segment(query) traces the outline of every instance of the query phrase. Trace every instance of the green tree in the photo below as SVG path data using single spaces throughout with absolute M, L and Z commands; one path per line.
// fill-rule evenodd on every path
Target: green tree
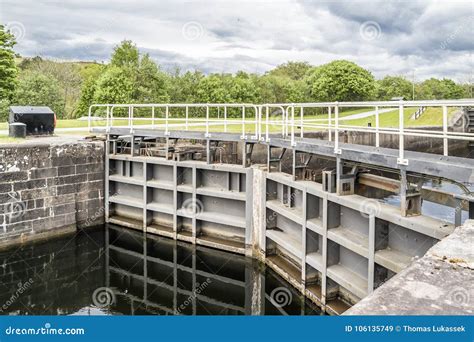
M 15 53 L 13 50 L 13 48 L 16 43 L 14 36 L 10 32 L 6 31 L 4 26 L 0 24 L 0 100 L 12 100 L 15 90 L 16 84 L 17 70 L 15 62 Z
M 342 60 L 337 60 L 332 62 L 315 68 L 309 71 L 305 77 L 305 81 L 308 87 L 310 98 L 315 101 L 352 101 L 367 100 L 373 98 L 375 89 L 375 81 L 371 73 L 367 70 L 350 61 Z
M 427 100 L 436 99 L 440 100 L 443 99 L 456 99 L 461 98 L 465 95 L 465 91 L 462 86 L 457 84 L 453 81 L 449 79 L 445 78 L 440 80 L 433 78 L 424 81 L 419 85 L 418 90 L 419 94 L 417 97 Z
M 298 102 L 305 102 L 306 87 L 305 83 L 300 80 L 296 81 L 284 76 L 278 76 L 268 73 L 268 74 L 261 76 L 258 80 L 259 101 L 262 103 L 275 103 Z
M 139 65 L 139 50 L 133 42 L 129 40 L 123 40 L 119 45 L 114 48 L 112 55 L 110 64 L 113 66 L 125 68 L 132 68 L 137 69 Z
M 231 98 L 225 86 L 224 81 L 226 77 L 229 77 L 229 75 L 215 74 L 210 75 L 201 79 L 198 84 L 195 91 L 197 103 L 223 103 L 230 102 Z
M 91 64 L 84 67 L 81 71 L 81 76 L 83 80 L 80 97 L 77 106 L 76 117 L 87 116 L 89 108 L 94 102 L 94 98 L 97 85 L 97 81 L 102 73 L 104 72 L 104 66 L 97 64 Z
M 306 74 L 312 67 L 308 62 L 298 62 L 290 61 L 286 63 L 278 66 L 274 69 L 268 72 L 269 75 L 277 76 L 286 77 L 292 80 L 302 80 Z
M 8 121 L 9 113 L 9 108 L 10 104 L 9 100 L 5 99 L 0 99 L 0 122 L 7 121 Z
M 199 71 L 188 71 L 182 75 L 179 69 L 175 69 L 173 74 L 169 76 L 169 89 L 170 101 L 174 103 L 197 103 L 198 99 L 196 95 L 196 90 L 201 81 L 205 77 L 203 73 Z
M 26 71 L 20 75 L 17 89 L 12 103 L 16 105 L 48 106 L 55 112 L 58 118 L 64 118 L 64 99 L 61 92 L 60 87 L 56 79 L 47 76 L 37 71 Z
M 463 97 L 466 98 L 474 98 L 474 84 L 469 82 L 465 82 L 467 83 L 462 84 L 462 86 L 464 93 Z
M 97 81 L 96 88 L 94 92 L 94 102 L 99 103 L 106 104 L 110 103 L 111 104 L 115 103 L 119 104 L 130 103 L 133 99 L 133 92 L 134 84 L 129 74 L 125 72 L 122 68 L 115 66 L 109 66 L 105 72 L 101 75 Z
M 395 97 L 402 97 L 406 100 L 411 100 L 413 96 L 413 86 L 411 82 L 401 76 L 387 76 L 377 82 L 376 86 L 377 90 L 377 99 L 382 100 L 390 100 Z
M 28 70 L 32 68 L 43 61 L 43 60 L 40 56 L 36 56 L 32 58 L 27 57 L 23 58 L 19 64 L 18 65 L 19 69 L 24 70 Z
M 252 103 L 256 102 L 258 98 L 258 94 L 257 87 L 252 76 L 244 72 L 238 72 L 235 77 L 229 76 L 225 78 L 227 85 L 224 87 L 227 89 L 230 101 L 234 103 Z
M 158 67 L 148 54 L 145 54 L 140 60 L 140 64 L 137 73 L 137 79 L 135 87 L 135 93 L 133 98 L 139 102 L 148 103 L 162 103 L 169 102 L 168 87 L 167 77 Z

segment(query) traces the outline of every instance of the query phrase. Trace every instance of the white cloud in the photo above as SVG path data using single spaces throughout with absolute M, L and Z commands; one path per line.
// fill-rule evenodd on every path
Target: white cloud
M 305 60 L 316 65 L 343 58 L 351 60 L 371 70 L 377 78 L 389 74 L 412 74 L 414 69 L 418 80 L 430 77 L 448 77 L 463 81 L 471 78 L 474 62 L 472 57 L 473 43 L 474 2 L 468 1 L 351 1 L 331 1 L 321 2 L 288 0 L 266 1 L 180 1 L 122 0 L 118 1 L 90 0 L 49 1 L 45 0 L 0 0 L 0 19 L 2 23 L 21 22 L 25 28 L 25 33 L 15 49 L 24 56 L 38 55 L 60 59 L 107 60 L 114 45 L 124 39 L 131 39 L 144 51 L 149 52 L 155 60 L 166 68 L 179 65 L 182 69 L 199 68 L 206 72 L 234 72 L 240 69 L 252 72 L 264 72 L 281 63 L 291 60 Z M 366 22 L 375 22 L 380 31 L 373 39 L 362 36 L 359 29 Z M 201 31 L 190 39 L 182 31 L 190 21 Z

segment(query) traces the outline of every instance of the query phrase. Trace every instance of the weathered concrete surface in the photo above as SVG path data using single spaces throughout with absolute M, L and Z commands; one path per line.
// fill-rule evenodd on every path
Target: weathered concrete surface
M 474 315 L 474 220 L 469 220 L 463 226 L 459 227 L 450 235 L 431 248 L 424 257 L 414 262 L 406 269 L 386 282 L 370 295 L 344 313 L 348 315 Z
M 266 180 L 265 176 L 266 170 L 266 166 L 262 165 L 253 165 L 253 180 L 252 189 L 253 193 L 252 214 L 252 255 L 259 260 L 264 260 L 265 235 L 266 221 L 266 213 L 265 215 L 266 208 L 265 204 L 266 200 Z
M 71 141 L 61 142 L 52 138 L 43 140 L 31 141 L 20 144 L 10 144 L 0 145 L 0 248 L 12 246 L 17 243 L 40 239 L 103 223 L 104 219 L 104 142 Z

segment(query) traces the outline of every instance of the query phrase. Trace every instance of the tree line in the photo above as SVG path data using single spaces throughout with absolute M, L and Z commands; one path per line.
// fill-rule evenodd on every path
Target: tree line
M 315 67 L 307 62 L 287 62 L 261 75 L 240 71 L 234 74 L 220 73 L 205 74 L 197 70 L 183 72 L 177 68 L 171 71 L 165 71 L 147 54 L 142 54 L 132 41 L 125 40 L 115 47 L 108 64 L 88 62 L 56 62 L 39 57 L 21 58 L 14 52 L 15 38 L 0 25 L 0 122 L 7 119 L 9 105 L 43 105 L 51 107 L 59 117 L 71 119 L 87 115 L 89 106 L 95 103 L 275 103 L 298 102 L 386 100 L 402 96 L 409 101 L 413 95 L 413 83 L 402 76 L 387 76 L 377 81 L 369 71 L 348 60 L 338 60 Z M 414 84 L 415 99 L 451 99 L 472 97 L 472 84 L 458 84 L 452 80 L 431 78 Z

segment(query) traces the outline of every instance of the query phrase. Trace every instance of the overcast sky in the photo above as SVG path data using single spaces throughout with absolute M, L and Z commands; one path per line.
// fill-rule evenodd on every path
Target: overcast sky
M 474 1 L 300 1 L 294 0 L 240 1 L 118 0 L 0 0 L 0 21 L 8 26 L 18 38 L 17 52 L 24 56 L 41 56 L 59 59 L 107 61 L 114 45 L 124 39 L 132 39 L 142 51 L 147 52 L 167 70 L 178 65 L 182 70 L 199 69 L 205 72 L 234 72 L 238 70 L 262 73 L 288 60 L 305 61 L 318 65 L 337 59 L 351 60 L 372 71 L 377 78 L 390 74 L 399 74 L 411 78 L 414 70 L 417 80 L 433 77 L 448 77 L 464 82 L 473 79 L 474 17 Z

